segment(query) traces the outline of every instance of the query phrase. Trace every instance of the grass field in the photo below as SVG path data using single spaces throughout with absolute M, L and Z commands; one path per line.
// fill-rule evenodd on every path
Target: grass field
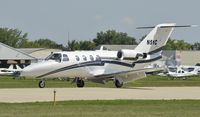
M 0 103 L 0 117 L 72 117 L 131 117 L 199 117 L 200 113 L 200 100 L 113 100 L 105 101 L 101 100 L 91 101 L 83 101 L 69 101 L 57 102 L 55 106 L 53 106 L 53 102 L 47 102 L 25 103 Z M 146 78 L 142 79 L 128 83 L 124 85 L 125 88 L 130 87 L 136 87 L 169 86 L 200 86 L 200 77 L 191 77 L 186 80 L 178 79 L 170 80 L 166 77 L 156 76 L 149 76 Z M 12 77 L 0 77 L 0 88 L 29 88 L 38 87 L 38 80 L 34 79 L 12 79 Z M 76 85 L 70 83 L 72 82 L 57 80 L 47 80 L 46 87 L 76 87 Z M 114 87 L 113 83 L 111 82 L 106 83 L 105 85 L 88 82 L 86 80 L 86 87 Z
M 130 82 L 124 85 L 124 88 L 131 87 L 144 87 L 165 86 L 200 86 L 200 76 L 196 77 L 191 77 L 186 80 L 178 79 L 173 80 L 169 80 L 167 77 L 155 76 L 149 76 L 146 78 L 144 78 L 136 81 Z M 13 79 L 12 77 L 2 76 L 0 78 L 0 88 L 31 88 L 38 87 L 38 84 L 39 80 L 33 79 Z M 71 84 L 71 81 L 65 81 L 67 80 L 61 81 L 63 80 L 54 79 L 56 80 L 47 80 L 46 83 L 46 87 L 76 87 L 76 84 Z M 86 83 L 85 81 L 86 87 L 114 87 L 113 82 L 108 82 L 104 85 L 105 84 L 99 84 L 86 81 Z
M 3 117 L 199 117 L 200 113 L 200 100 L 111 100 L 109 101 L 73 101 L 57 102 L 55 106 L 56 107 L 54 107 L 52 102 L 30 103 L 13 103 L 15 104 L 7 103 L 0 103 L 0 116 Z

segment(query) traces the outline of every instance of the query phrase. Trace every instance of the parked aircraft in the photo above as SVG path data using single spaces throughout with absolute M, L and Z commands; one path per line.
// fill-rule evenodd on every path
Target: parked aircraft
M 185 78 L 190 76 L 194 76 L 199 74 L 199 68 L 195 66 L 176 66 L 174 67 L 168 67 L 168 71 L 167 75 L 171 77 L 172 79 L 177 78 Z
M 145 64 L 157 60 L 161 58 L 161 52 L 173 30 L 176 27 L 191 27 L 189 26 L 177 26 L 173 23 L 168 23 L 164 24 L 160 24 L 154 27 L 139 27 L 142 28 L 154 28 L 134 50 L 127 49 L 123 49 L 118 51 L 98 50 L 92 51 L 71 51 L 55 52 L 48 56 L 45 61 L 27 66 L 20 74 L 20 76 L 25 76 L 38 78 L 43 79 L 39 83 L 39 87 L 41 88 L 45 87 L 45 81 L 44 79 L 48 78 L 63 77 L 67 77 L 74 78 L 73 82 L 77 83 L 77 87 L 84 87 L 84 80 L 86 79 L 92 81 L 92 82 L 103 83 L 108 80 L 113 80 L 116 87 L 119 88 L 123 86 L 123 84 L 129 81 L 144 77 L 147 75 L 144 73 L 152 68 L 144 68 Z
M 22 70 L 18 65 L 14 65 L 12 64 L 8 67 L 10 68 L 0 68 L 0 75 L 6 76 L 10 76 L 14 75 L 14 73 Z M 14 68 L 14 66 L 15 66 L 15 67 Z

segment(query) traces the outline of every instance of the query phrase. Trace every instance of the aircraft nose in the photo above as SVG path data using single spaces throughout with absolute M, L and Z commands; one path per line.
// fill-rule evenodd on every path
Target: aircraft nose
M 48 62 L 50 61 L 46 61 L 44 62 L 43 62 L 32 64 L 26 67 L 20 72 L 20 76 L 25 77 L 37 77 L 42 75 L 50 70 L 54 69 L 54 66 L 58 63 L 53 61 Z
M 19 74 L 21 77 L 32 77 L 36 76 L 38 72 L 36 71 L 40 69 L 36 67 L 38 66 L 28 66 L 24 68 Z M 17 74 L 19 73 L 15 73 Z
M 16 75 L 19 74 L 19 76 L 24 77 L 30 76 L 30 72 L 31 73 L 29 69 L 28 71 L 25 67 L 20 73 L 16 73 Z
M 50 64 L 47 62 L 43 62 L 41 63 L 36 63 L 28 66 L 24 68 L 20 74 L 20 76 L 25 77 L 35 77 L 39 76 L 43 74 L 49 69 L 51 69 L 52 64 Z

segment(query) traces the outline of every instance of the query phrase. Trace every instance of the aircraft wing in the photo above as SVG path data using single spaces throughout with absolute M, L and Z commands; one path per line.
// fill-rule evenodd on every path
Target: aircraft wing
M 148 74 L 155 73 L 159 73 L 164 71 L 165 73 L 166 69 L 165 67 L 159 67 L 157 68 L 152 68 L 147 70 L 146 73 Z
M 94 78 L 90 79 L 92 82 L 100 83 L 104 83 L 107 80 L 113 80 L 114 78 L 119 80 L 125 83 L 131 81 L 140 79 L 146 77 L 146 72 L 151 71 L 156 69 L 154 68 L 145 68 L 143 69 L 135 70 L 131 70 L 127 71 L 119 72 L 108 74 L 104 74 L 95 76 Z
M 108 80 L 113 80 L 115 78 L 125 83 L 129 81 L 140 79 L 146 77 L 146 75 L 145 71 L 141 70 L 141 71 L 130 70 L 132 71 L 117 72 L 119 73 L 105 74 L 96 76 L 92 79 L 90 80 L 97 83 L 103 83 Z

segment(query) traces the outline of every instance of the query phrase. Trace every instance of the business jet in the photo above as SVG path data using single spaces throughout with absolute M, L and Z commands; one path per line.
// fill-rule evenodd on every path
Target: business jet
M 146 36 L 134 50 L 128 49 L 122 49 L 118 51 L 99 50 L 91 51 L 71 51 L 55 52 L 48 56 L 45 61 L 27 66 L 20 72 L 20 76 L 34 77 L 42 80 L 39 81 L 39 87 L 44 89 L 45 85 L 45 79 L 50 78 L 61 77 L 59 78 L 65 77 L 74 78 L 73 82 L 76 83 L 77 87 L 84 87 L 84 80 L 88 79 L 87 80 L 98 83 L 103 83 L 109 80 L 113 80 L 116 87 L 119 88 L 123 86 L 123 84 L 133 80 L 146 77 L 145 72 L 152 68 L 143 68 L 146 64 L 159 59 L 162 57 L 161 54 L 162 50 L 175 27 L 191 27 L 189 26 L 177 26 L 173 23 L 168 23 L 164 24 L 160 24 L 156 26 L 152 27 L 141 27 L 138 29 L 147 28 L 153 28 L 151 32 Z

